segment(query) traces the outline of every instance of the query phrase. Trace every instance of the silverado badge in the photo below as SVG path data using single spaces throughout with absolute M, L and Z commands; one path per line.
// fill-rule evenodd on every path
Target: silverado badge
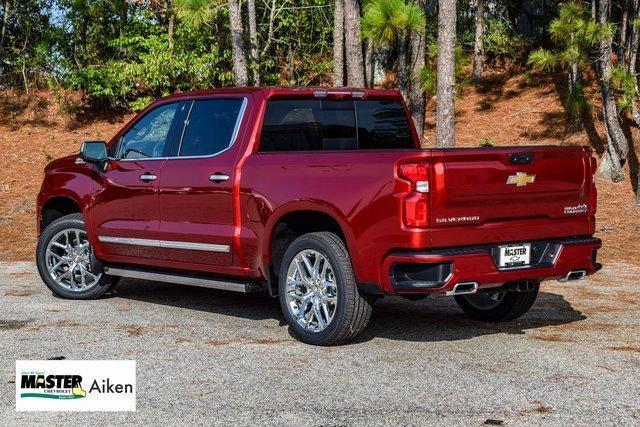
M 517 172 L 516 175 L 510 175 L 507 180 L 506 184 L 514 184 L 519 187 L 522 186 L 526 186 L 526 185 L 534 182 L 536 175 L 528 175 L 524 172 Z

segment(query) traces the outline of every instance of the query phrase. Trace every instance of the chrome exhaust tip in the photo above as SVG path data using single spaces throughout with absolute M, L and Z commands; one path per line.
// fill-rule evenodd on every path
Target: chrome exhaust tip
M 475 294 L 478 290 L 478 282 L 462 282 L 455 285 L 452 290 L 446 292 L 445 295 L 450 296 L 469 294 Z
M 561 282 L 577 281 L 585 278 L 587 274 L 586 270 L 572 270 L 563 278 L 558 280 Z

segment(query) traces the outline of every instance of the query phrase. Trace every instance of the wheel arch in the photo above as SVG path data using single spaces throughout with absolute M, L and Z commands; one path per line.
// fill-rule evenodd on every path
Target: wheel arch
M 54 221 L 64 216 L 75 213 L 79 213 L 84 214 L 79 198 L 74 194 L 68 194 L 60 194 L 49 197 L 42 205 L 38 219 L 38 224 L 39 234 L 49 225 Z
M 284 252 L 291 242 L 301 235 L 313 232 L 324 231 L 333 232 L 343 240 L 351 257 L 353 257 L 354 237 L 348 223 L 338 210 L 323 206 L 310 206 L 306 204 L 292 204 L 272 214 L 267 228 L 266 239 L 264 239 L 262 251 L 265 271 L 277 275 Z

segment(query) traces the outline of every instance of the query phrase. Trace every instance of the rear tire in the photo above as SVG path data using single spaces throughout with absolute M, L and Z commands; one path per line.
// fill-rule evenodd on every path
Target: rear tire
M 459 295 L 454 297 L 460 308 L 470 317 L 475 320 L 490 322 L 500 322 L 513 320 L 523 315 L 528 312 L 535 302 L 539 291 L 539 283 L 536 283 L 532 290 L 524 292 L 508 292 L 486 293 L 480 293 L 468 295 Z
M 117 284 L 119 278 L 107 275 L 99 268 L 91 263 L 92 248 L 88 241 L 82 214 L 77 213 L 62 217 L 52 222 L 42 233 L 38 242 L 36 252 L 36 262 L 39 274 L 44 282 L 55 295 L 67 299 L 93 299 L 101 297 L 106 293 L 112 291 Z
M 348 252 L 344 242 L 335 234 L 328 232 L 316 232 L 303 235 L 292 242 L 285 252 L 280 268 L 279 281 L 279 299 L 284 316 L 294 336 L 301 341 L 313 345 L 329 346 L 345 343 L 353 339 L 366 328 L 370 320 L 374 298 L 361 293 L 357 286 Z

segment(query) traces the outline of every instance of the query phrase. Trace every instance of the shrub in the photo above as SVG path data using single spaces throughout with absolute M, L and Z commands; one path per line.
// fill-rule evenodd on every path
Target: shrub
M 496 145 L 495 140 L 491 137 L 486 137 L 482 139 L 479 145 L 479 146 L 483 148 L 488 147 L 492 147 Z
M 437 44 L 434 42 L 430 42 L 427 47 L 427 65 L 421 70 L 422 89 L 429 95 L 434 95 L 437 91 Z M 469 57 L 465 52 L 461 45 L 457 45 L 455 51 L 455 64 L 456 86 L 456 91 L 459 91 L 462 86 L 469 84 L 470 79 L 465 69 L 470 63 Z
M 485 41 L 485 49 L 488 59 L 502 61 L 512 61 L 518 63 L 523 63 L 532 44 L 531 39 L 520 34 L 518 34 L 501 19 L 492 18 L 487 20 L 486 24 Z

